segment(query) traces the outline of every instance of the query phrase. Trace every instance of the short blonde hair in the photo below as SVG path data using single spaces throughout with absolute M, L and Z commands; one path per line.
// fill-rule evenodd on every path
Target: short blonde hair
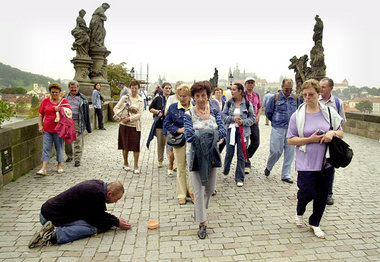
M 321 90 L 321 88 L 320 84 L 317 80 L 313 79 L 310 79 L 306 81 L 302 84 L 301 88 L 302 92 L 304 89 L 313 88 L 314 88 L 317 93 L 320 94 Z
M 176 90 L 176 93 L 177 97 L 180 91 L 186 92 L 185 93 L 186 95 L 191 97 L 191 89 L 189 85 L 185 84 L 181 84 Z

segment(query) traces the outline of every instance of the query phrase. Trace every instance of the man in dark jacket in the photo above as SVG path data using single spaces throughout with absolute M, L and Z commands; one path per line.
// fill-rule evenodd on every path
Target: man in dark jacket
M 69 82 L 68 86 L 69 88 L 69 93 L 64 96 L 69 102 L 72 109 L 72 117 L 75 125 L 76 133 L 77 140 L 71 143 L 65 143 L 65 152 L 67 156 L 66 162 L 71 162 L 74 156 L 75 167 L 79 167 L 83 149 L 84 145 L 84 140 L 83 135 L 85 128 L 89 134 L 92 132 L 90 123 L 89 104 L 86 96 L 79 92 L 79 83 L 74 80 Z
M 132 227 L 124 218 L 118 218 L 111 214 L 106 212 L 106 203 L 115 203 L 124 195 L 124 188 L 121 182 L 115 182 L 107 183 L 100 180 L 89 180 L 80 183 L 52 198 L 46 201 L 41 208 L 40 221 L 43 226 L 40 232 L 35 234 L 29 243 L 29 248 L 46 245 L 59 244 L 65 243 L 93 235 L 99 232 L 103 232 L 115 226 L 125 230 Z

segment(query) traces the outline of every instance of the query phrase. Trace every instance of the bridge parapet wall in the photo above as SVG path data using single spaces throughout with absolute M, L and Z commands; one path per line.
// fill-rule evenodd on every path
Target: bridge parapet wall
M 377 140 L 380 140 L 380 116 L 376 115 L 372 115 L 359 113 L 346 112 L 346 115 L 347 121 L 344 126 L 344 132 L 345 132 L 365 137 Z
M 41 158 L 43 137 L 38 131 L 38 122 L 37 118 L 21 121 L 7 125 L 4 128 L 0 129 L 0 157 L 1 161 L 0 178 L 0 188 L 14 180 L 15 180 L 41 164 Z M 90 118 L 92 129 L 98 128 L 97 120 L 94 108 L 90 105 Z M 115 104 L 117 103 L 107 102 L 103 104 L 103 121 L 106 122 L 109 118 L 109 103 Z M 52 155 L 56 153 L 53 145 Z

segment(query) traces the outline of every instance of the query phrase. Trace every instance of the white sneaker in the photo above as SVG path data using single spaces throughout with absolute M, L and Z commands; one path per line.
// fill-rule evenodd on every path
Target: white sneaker
M 173 177 L 174 175 L 173 170 L 168 169 L 167 172 L 169 177 Z
M 303 227 L 304 225 L 303 216 L 296 215 L 295 218 L 295 223 L 297 227 Z
M 241 187 L 245 184 L 241 181 L 240 181 L 235 184 L 239 187 Z
M 132 170 L 129 166 L 125 166 L 124 164 L 123 168 L 126 172 L 127 170 L 127 172 Z
M 249 174 L 250 172 L 250 168 L 249 167 L 245 167 L 245 174 Z

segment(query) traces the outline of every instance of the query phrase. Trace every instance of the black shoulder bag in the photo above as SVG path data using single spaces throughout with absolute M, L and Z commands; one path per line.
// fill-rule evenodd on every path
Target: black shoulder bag
M 326 144 L 329 148 L 330 157 L 327 159 L 327 163 L 331 164 L 333 167 L 337 168 L 341 167 L 343 168 L 349 165 L 352 159 L 353 155 L 353 151 L 347 143 L 345 142 L 340 138 L 336 136 L 334 136 L 330 143 Z M 328 106 L 330 125 L 330 130 L 333 130 L 331 116 L 330 109 Z

